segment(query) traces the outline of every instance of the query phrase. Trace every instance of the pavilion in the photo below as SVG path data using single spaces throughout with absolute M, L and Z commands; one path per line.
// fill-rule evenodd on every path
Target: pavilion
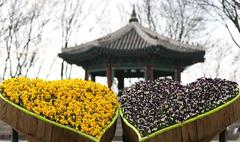
M 180 81 L 181 77 L 180 75 L 183 69 L 195 63 L 204 61 L 205 51 L 200 46 L 187 44 L 165 37 L 143 26 L 139 23 L 134 8 L 129 21 L 129 23 L 118 30 L 105 36 L 81 45 L 63 49 L 59 56 L 61 58 L 70 64 L 74 64 L 83 67 L 85 70 L 85 79 L 89 80 L 89 75 L 94 82 L 96 76 L 107 76 L 108 87 L 112 87 L 113 77 L 118 78 L 118 89 L 121 90 L 124 88 L 124 78 L 130 78 L 143 77 L 147 80 L 152 80 L 161 76 L 172 76 L 176 80 Z

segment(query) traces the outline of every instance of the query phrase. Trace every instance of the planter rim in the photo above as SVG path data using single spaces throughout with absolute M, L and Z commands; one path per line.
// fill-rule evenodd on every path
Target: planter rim
M 239 95 L 237 95 L 233 98 L 227 102 L 209 111 L 194 117 L 182 122 L 172 125 L 168 127 L 166 127 L 157 131 L 146 136 L 142 137 L 136 127 L 135 127 L 131 124 L 128 121 L 123 115 L 123 112 L 121 107 L 121 105 L 119 109 L 120 115 L 126 125 L 129 127 L 137 134 L 139 142 L 143 142 L 156 136 L 163 133 L 173 129 L 176 128 L 180 127 L 197 120 L 212 114 L 219 111 L 224 108 L 228 106 L 234 102 L 238 99 L 240 98 L 240 93 L 237 94 Z
M 15 108 L 20 110 L 26 114 L 34 117 L 44 122 L 49 123 L 60 128 L 62 128 L 78 134 L 84 137 L 89 139 L 94 142 L 100 142 L 100 141 L 102 137 L 109 128 L 114 124 L 117 119 L 119 115 L 119 107 L 117 108 L 114 116 L 111 121 L 106 128 L 104 128 L 101 134 L 98 139 L 90 135 L 84 133 L 79 130 L 64 125 L 56 122 L 52 120 L 48 119 L 43 116 L 39 115 L 28 110 L 23 107 L 20 106 L 11 101 L 5 97 L 0 93 L 0 99 L 1 99 L 12 106 L 15 107 Z

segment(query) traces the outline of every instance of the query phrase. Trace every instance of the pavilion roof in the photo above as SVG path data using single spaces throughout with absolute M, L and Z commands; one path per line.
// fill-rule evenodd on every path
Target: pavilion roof
M 136 17 L 135 11 L 133 11 L 132 16 L 128 24 L 116 31 L 105 36 L 84 44 L 79 45 L 74 47 L 66 48 L 62 49 L 62 51 L 59 56 L 68 62 L 73 64 L 77 64 L 80 62 L 84 62 L 85 60 L 89 60 L 89 58 L 94 58 L 104 56 L 113 57 L 117 57 L 142 56 L 140 57 L 155 55 L 160 57 L 185 58 L 192 59 L 196 62 L 203 61 L 205 52 L 201 46 L 183 43 L 163 36 L 141 25 L 138 21 Z

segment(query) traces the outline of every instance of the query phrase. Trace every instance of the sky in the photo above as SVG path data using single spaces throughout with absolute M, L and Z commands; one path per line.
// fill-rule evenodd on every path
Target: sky
M 88 15 L 86 19 L 79 30 L 72 33 L 69 46 L 73 46 L 88 42 L 112 32 L 120 28 L 128 23 L 132 9 L 133 4 L 137 3 L 137 0 L 117 1 L 119 0 L 106 0 L 104 4 L 99 5 L 92 14 Z M 48 23 L 45 28 L 43 34 L 43 41 L 40 45 L 42 48 L 39 59 L 35 64 L 36 68 L 31 69 L 30 77 L 35 77 L 39 69 L 36 67 L 40 65 L 44 65 L 43 66 L 38 77 L 52 80 L 55 79 L 60 79 L 60 73 L 61 59 L 57 57 L 57 54 L 61 52 L 61 30 L 59 29 L 60 11 L 55 17 L 55 19 Z M 215 67 L 213 55 L 206 53 L 206 63 L 203 64 L 199 63 L 187 68 L 187 69 L 182 72 L 182 83 L 186 84 L 200 77 L 204 77 L 203 69 L 207 70 Z M 227 42 L 229 46 L 227 50 L 233 55 L 234 54 L 240 53 L 238 48 L 234 46 L 234 45 L 225 27 L 220 24 L 215 22 L 215 23 L 208 25 L 208 27 L 211 32 L 211 40 L 222 41 Z M 227 67 L 223 67 L 221 77 L 233 80 L 230 76 L 231 72 L 231 63 L 231 54 L 225 58 L 223 63 Z M 84 78 L 84 71 L 81 67 L 73 66 L 72 78 Z M 106 78 L 97 77 L 96 81 L 106 85 Z M 133 80 L 125 80 L 126 86 L 128 86 L 139 79 L 135 79 Z M 55 7 L 60 9 L 62 5 L 56 5 Z M 102 0 L 95 0 L 96 3 Z M 108 3 L 107 7 L 104 7 L 106 3 Z M 51 14 L 51 6 L 48 10 L 49 10 Z M 100 17 L 97 21 L 95 17 Z M 90 3 L 94 0 L 89 0 Z M 87 9 L 87 3 L 85 8 Z M 50 17 L 51 15 L 45 15 Z M 104 11 L 101 10 L 104 8 Z

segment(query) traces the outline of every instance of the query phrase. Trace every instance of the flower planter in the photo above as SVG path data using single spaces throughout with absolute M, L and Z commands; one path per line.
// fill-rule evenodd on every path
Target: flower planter
M 97 139 L 91 136 L 81 132 L 68 126 L 63 125 L 50 120 L 29 111 L 17 105 L 0 95 L 0 119 L 2 120 L 21 133 L 25 135 L 28 140 L 28 141 L 33 142 L 111 142 L 114 136 L 116 127 L 116 121 L 118 117 L 118 111 L 116 111 L 116 113 L 110 124 L 104 130 L 102 134 L 99 139 Z
M 128 122 L 128 120 L 123 117 L 123 114 L 121 110 L 120 111 L 121 118 L 123 127 L 123 131 L 124 139 L 128 142 L 184 142 L 208 142 L 213 139 L 216 135 L 223 131 L 226 127 L 239 120 L 240 120 L 240 95 L 237 95 L 237 96 L 228 102 L 210 111 L 203 114 L 199 115 L 184 122 L 176 124 L 166 128 L 157 131 L 147 136 L 143 137 L 141 137 L 141 136 L 137 129 Z

